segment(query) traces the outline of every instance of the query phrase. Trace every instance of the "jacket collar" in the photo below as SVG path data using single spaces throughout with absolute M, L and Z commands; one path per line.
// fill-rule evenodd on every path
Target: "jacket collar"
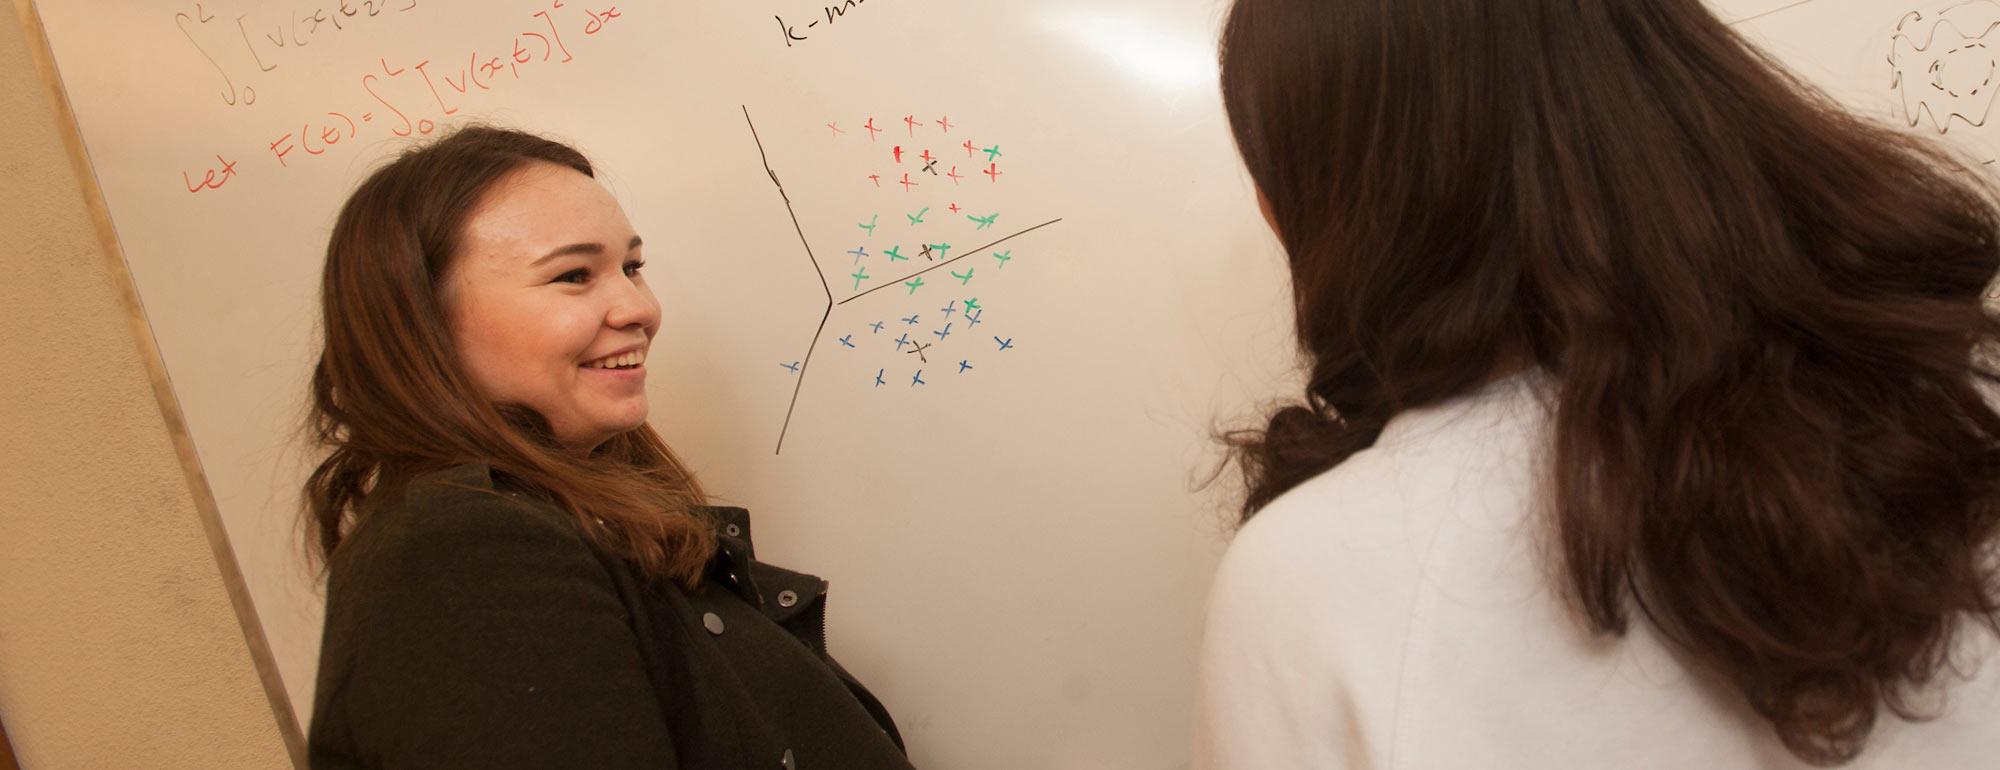
M 731 591 L 775 621 L 782 623 L 804 613 L 821 601 L 827 589 L 827 582 L 819 577 L 774 566 L 755 560 L 750 516 L 747 510 L 735 507 L 704 507 L 696 510 L 714 520 L 718 544 L 717 553 L 710 562 L 709 577 L 719 585 Z
M 693 512 L 713 522 L 719 548 L 709 563 L 708 577 L 716 584 L 730 591 L 762 611 L 770 618 L 781 623 L 804 613 L 820 603 L 828 584 L 818 577 L 773 566 L 755 560 L 750 513 L 741 507 L 701 506 Z M 484 463 L 466 463 L 418 476 L 416 480 L 468 488 L 503 491 L 490 466 Z

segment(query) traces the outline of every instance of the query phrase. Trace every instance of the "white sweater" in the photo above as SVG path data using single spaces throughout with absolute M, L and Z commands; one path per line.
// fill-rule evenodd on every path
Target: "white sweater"
M 1222 562 L 1211 591 L 1202 653 L 1194 767 L 1203 770 L 1755 770 L 1804 768 L 1735 693 L 1689 671 L 1638 615 L 1624 638 L 1592 636 L 1561 601 L 1543 549 L 1544 524 L 1533 512 L 1548 423 L 1546 377 L 1531 374 L 1499 382 L 1453 403 L 1400 415 L 1389 424 L 1374 447 L 1280 497 L 1241 530 Z M 1942 719 L 1913 725 L 1885 714 L 1856 768 L 1906 770 L 2000 768 L 2000 663 L 1992 633 L 1973 628 L 1963 635 L 1967 659 L 1978 666 L 1971 681 L 1950 677 Z

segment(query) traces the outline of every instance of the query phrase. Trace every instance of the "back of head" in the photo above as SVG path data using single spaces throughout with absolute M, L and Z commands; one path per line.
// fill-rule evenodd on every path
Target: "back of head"
M 1981 396 L 1999 323 L 1981 301 L 2000 264 L 2000 221 L 1987 180 L 1937 149 L 1839 110 L 1748 48 L 1697 0 L 1238 0 L 1223 35 L 1223 93 L 1239 146 L 1291 261 L 1299 341 L 1311 364 L 1306 403 L 1278 411 L 1266 429 L 1235 437 L 1251 490 L 1245 514 L 1370 445 L 1394 414 L 1464 394 L 1502 371 L 1540 367 L 1559 383 L 1546 502 L 1561 572 L 1578 612 L 1600 631 L 1621 632 L 1634 605 L 1701 665 L 1727 679 L 1802 759 L 1832 763 L 1858 754 L 1881 707 L 1914 719 L 1913 693 L 1945 668 L 1954 634 L 1967 618 L 1994 621 L 1993 566 L 1981 557 L 2000 521 L 2000 419 Z
M 345 202 L 329 242 L 322 283 L 324 349 L 312 377 L 309 422 L 314 436 L 329 452 L 305 485 L 306 510 L 321 556 L 331 556 L 371 499 L 393 493 L 417 474 L 465 463 L 484 463 L 565 508 L 590 536 L 656 575 L 693 582 L 714 546 L 707 526 L 689 513 L 702 499 L 696 481 L 648 425 L 614 437 L 587 457 L 558 447 L 543 416 L 519 406 L 492 403 L 480 397 L 459 359 L 447 317 L 442 281 L 459 252 L 467 221 L 485 196 L 512 173 L 535 164 L 549 164 L 594 177 L 590 163 L 573 148 L 525 132 L 474 125 L 411 149 L 367 178 Z

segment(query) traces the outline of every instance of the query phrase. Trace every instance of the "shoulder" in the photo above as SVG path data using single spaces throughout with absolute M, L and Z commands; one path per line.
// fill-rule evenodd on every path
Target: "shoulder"
M 412 629 L 431 628 L 430 636 L 444 639 L 523 620 L 523 614 L 541 616 L 559 612 L 583 612 L 622 616 L 629 599 L 623 589 L 625 579 L 560 508 L 526 495 L 515 496 L 496 486 L 484 465 L 465 465 L 418 477 L 373 507 L 328 564 L 323 664 L 370 649 L 403 649 L 419 643 Z
M 1339 637 L 1357 641 L 1341 629 L 1382 630 L 1407 607 L 1421 571 L 1427 533 L 1411 513 L 1413 503 L 1397 476 L 1397 461 L 1370 450 L 1280 496 L 1242 526 L 1227 549 L 1214 576 L 1209 598 L 1209 634 L 1240 638 L 1251 645 L 1318 646 Z
M 594 548 L 567 514 L 550 503 L 506 489 L 484 464 L 466 464 L 418 476 L 371 507 L 328 565 L 330 613 L 346 598 L 366 602 L 383 592 L 406 593 L 412 588 L 442 588 L 454 585 L 474 585 L 495 575 L 546 565 L 571 565 L 599 570 Z
M 562 511 L 551 504 L 510 490 L 496 482 L 492 471 L 484 464 L 465 464 L 417 476 L 370 507 L 345 544 L 362 553 L 437 545 L 455 538 L 493 532 L 508 532 L 557 540 L 581 542 L 583 537 Z M 351 550 L 345 547 L 335 556 L 337 561 Z
M 1490 390 L 1395 418 L 1375 445 L 1279 497 L 1241 528 L 1218 567 L 1208 600 L 1202 650 L 1199 748 L 1212 766 L 1370 766 L 1393 751 L 1408 690 L 1424 680 L 1421 650 L 1455 624 L 1439 617 L 1468 594 L 1465 588 L 1494 582 L 1486 567 L 1532 560 L 1521 544 L 1529 526 L 1544 417 L 1528 389 Z
M 633 573 L 591 545 L 569 514 L 530 495 L 514 495 L 483 466 L 460 466 L 412 480 L 374 504 L 331 563 L 312 740 L 325 747 L 381 757 L 397 767 L 601 767 L 669 764 L 672 755 L 647 660 L 658 652 L 638 621 L 646 605 Z
M 1435 407 L 1407 412 L 1393 420 L 1375 446 L 1278 497 L 1241 528 L 1219 566 L 1210 603 L 1284 615 L 1272 623 L 1328 629 L 1363 628 L 1371 621 L 1391 624 L 1411 611 L 1423 587 L 1437 587 L 1459 552 L 1509 544 L 1531 525 L 1547 418 L 1541 397 L 1547 384 L 1536 377 L 1518 377 Z

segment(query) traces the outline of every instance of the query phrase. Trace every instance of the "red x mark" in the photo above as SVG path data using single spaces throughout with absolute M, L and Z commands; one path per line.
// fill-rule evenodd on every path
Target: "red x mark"
M 949 209 L 953 214 L 961 213 L 962 210 L 955 202 L 950 205 Z
M 937 121 L 945 133 L 948 133 L 951 126 L 948 115 Z
M 914 129 L 921 123 L 913 118 L 915 116 L 906 116 L 904 119 L 910 135 L 914 137 Z
M 869 179 L 873 182 L 878 189 L 880 186 L 880 175 L 869 175 Z
M 989 169 L 983 172 L 990 177 L 992 181 L 997 182 L 997 177 L 1005 173 L 997 171 L 997 163 L 989 164 Z
M 845 131 L 839 128 L 837 121 L 827 124 L 828 126 L 836 136 L 846 133 Z
M 963 177 L 963 176 L 957 172 L 956 166 L 954 165 L 946 176 L 950 178 L 956 186 Z
M 900 183 L 905 187 L 907 193 L 915 186 L 920 186 L 920 184 L 911 180 L 908 173 L 904 173 Z
M 976 151 L 974 144 L 969 139 L 962 145 L 967 151 L 969 157 L 973 156 Z
M 936 160 L 930 151 L 927 149 L 919 156 L 928 164 L 933 162 Z
M 896 164 L 901 164 L 902 160 L 903 150 L 902 146 L 895 146 L 892 151 L 892 155 Z
M 864 128 L 870 132 L 869 136 L 872 142 L 874 140 L 876 134 L 883 132 L 883 129 L 877 128 L 874 124 L 874 120 L 871 116 L 868 120 Z

